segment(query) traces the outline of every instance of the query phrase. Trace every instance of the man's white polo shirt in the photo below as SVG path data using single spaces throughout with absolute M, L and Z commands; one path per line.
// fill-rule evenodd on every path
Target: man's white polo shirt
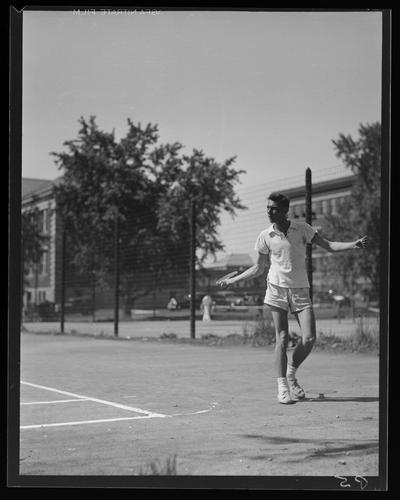
M 291 221 L 286 236 L 275 229 L 273 224 L 268 228 L 260 233 L 255 244 L 255 250 L 260 253 L 270 255 L 270 267 L 267 280 L 271 283 L 278 286 L 290 288 L 298 288 L 309 287 L 309 283 L 307 275 L 305 262 L 306 256 L 306 244 L 311 242 L 317 231 L 308 224 L 304 222 Z

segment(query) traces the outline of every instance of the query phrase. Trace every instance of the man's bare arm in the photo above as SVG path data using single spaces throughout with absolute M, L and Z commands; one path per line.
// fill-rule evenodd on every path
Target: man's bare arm
M 240 281 L 251 279 L 257 277 L 261 275 L 265 272 L 269 265 L 269 259 L 268 255 L 259 253 L 258 256 L 257 263 L 243 272 L 231 278 L 223 280 L 218 284 L 222 287 L 225 287 Z
M 317 233 L 313 238 L 312 242 L 328 251 L 332 253 L 349 250 L 356 249 L 361 249 L 366 248 L 367 244 L 367 237 L 365 236 L 357 240 L 349 242 L 333 242 L 326 239 L 321 236 Z

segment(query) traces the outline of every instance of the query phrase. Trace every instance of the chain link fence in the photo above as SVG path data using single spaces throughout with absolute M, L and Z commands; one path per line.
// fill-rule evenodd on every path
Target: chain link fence
M 189 231 L 183 235 L 179 245 L 169 246 L 162 239 L 150 241 L 138 235 L 134 220 L 121 220 L 116 212 L 108 233 L 91 242 L 92 255 L 76 252 L 73 234 L 59 222 L 54 242 L 54 301 L 44 301 L 24 310 L 24 323 L 40 322 L 43 330 L 45 323 L 58 324 L 61 331 L 79 329 L 83 331 L 100 331 L 117 336 L 155 336 L 252 335 L 259 330 L 261 323 L 272 331 L 270 312 L 263 304 L 266 276 L 221 291 L 214 282 L 229 271 L 244 269 L 244 261 L 219 266 L 214 263 L 202 266 L 195 265 L 195 244 L 196 214 L 188 211 Z M 355 277 L 358 286 L 352 291 L 344 290 L 340 278 L 324 268 L 314 254 L 309 271 L 313 286 L 314 309 L 319 327 L 327 333 L 346 335 L 358 328 L 379 329 L 379 310 L 365 290 L 366 286 L 361 277 Z M 255 239 L 266 223 L 265 202 L 270 191 L 293 184 L 303 188 L 303 193 L 298 195 L 293 204 L 291 216 L 296 216 L 295 207 L 302 205 L 306 209 L 300 216 L 314 224 L 324 213 L 317 213 L 328 205 L 322 203 L 320 195 L 306 199 L 304 179 L 293 178 L 241 192 L 242 200 L 250 208 L 232 220 L 224 220 L 222 238 L 226 240 L 228 249 L 238 249 L 242 258 L 248 248 L 250 262 Z M 314 184 L 341 177 L 331 169 L 315 175 Z M 211 318 L 204 318 L 203 298 L 207 295 L 212 298 Z M 298 326 L 294 318 L 290 320 L 290 329 L 299 332 Z M 334 193 L 331 198 L 336 208 L 341 198 Z M 349 194 L 343 187 L 342 198 Z M 36 285 L 31 279 L 31 287 Z

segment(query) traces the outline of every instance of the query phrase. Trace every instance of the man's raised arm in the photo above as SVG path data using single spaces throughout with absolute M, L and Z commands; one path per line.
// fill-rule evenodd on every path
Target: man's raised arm
M 328 251 L 333 253 L 343 251 L 355 249 L 361 249 L 366 248 L 367 244 L 367 235 L 357 240 L 349 242 L 333 242 L 326 239 L 321 236 L 317 233 L 313 238 L 312 242 Z

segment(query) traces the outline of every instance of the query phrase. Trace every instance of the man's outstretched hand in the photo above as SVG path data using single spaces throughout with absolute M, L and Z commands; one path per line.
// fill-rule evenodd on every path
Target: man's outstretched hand
M 358 248 L 365 248 L 369 245 L 368 244 L 367 236 L 365 236 L 359 239 L 355 242 L 355 247 Z

